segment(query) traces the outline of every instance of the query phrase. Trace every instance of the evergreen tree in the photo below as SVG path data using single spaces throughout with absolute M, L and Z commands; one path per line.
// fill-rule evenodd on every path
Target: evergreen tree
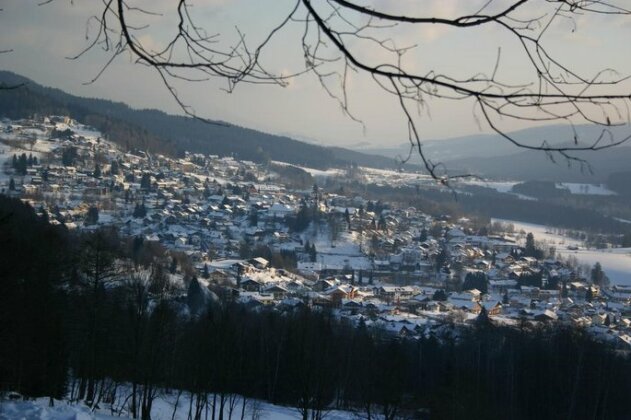
M 62 164 L 65 166 L 73 166 L 77 157 L 77 149 L 73 146 L 65 148 L 62 152 Z
M 87 212 L 86 218 L 84 222 L 86 226 L 90 225 L 94 225 L 98 223 L 99 216 L 99 212 L 97 207 L 95 206 L 90 206 Z
M 146 216 L 147 212 L 144 202 L 139 204 L 138 203 L 136 204 L 133 213 L 133 217 L 136 218 L 143 218 Z
M 9 191 L 15 191 L 16 188 L 14 179 L 11 176 L 9 183 Z
M 23 153 L 23 154 L 18 157 L 20 158 L 17 158 L 16 168 L 16 173 L 23 176 L 26 175 L 27 171 L 28 162 L 27 161 L 27 157 L 25 153 Z
M 539 259 L 543 257 L 543 252 L 539 249 L 536 246 L 534 236 L 532 233 L 528 233 L 526 237 L 526 242 L 524 250 L 524 255 L 528 257 L 532 257 L 537 258 Z
M 436 290 L 432 296 L 432 300 L 437 301 L 446 301 L 448 297 L 444 290 L 440 289 L 438 290 Z
M 384 216 L 382 214 L 379 219 L 378 225 L 378 229 L 383 231 L 387 230 L 387 224 Z
M 257 226 L 259 221 L 258 212 L 256 209 L 252 209 L 249 216 L 249 222 L 251 226 L 255 227 Z
M 209 268 L 207 263 L 205 263 L 204 266 L 202 277 L 205 279 L 209 279 L 210 277 Z
M 481 272 L 469 272 L 465 277 L 463 286 L 463 290 L 467 290 L 476 289 L 485 294 L 488 292 L 488 279 L 485 273 Z
M 175 274 L 177 270 L 178 263 L 176 258 L 173 256 L 169 267 L 169 271 L 171 274 Z
M 119 168 L 119 164 L 117 160 L 112 160 L 110 166 L 110 174 L 113 175 L 118 175 L 120 170 Z
M 435 263 L 435 271 L 437 272 L 447 263 L 448 259 L 448 255 L 446 250 L 443 246 L 443 248 L 441 248 L 440 253 L 436 256 Z
M 196 277 L 193 277 L 190 281 L 189 286 L 187 292 L 187 303 L 192 314 L 196 315 L 200 315 L 206 311 L 208 302 L 207 296 L 201 285 Z
M 99 164 L 98 163 L 94 165 L 96 166 L 95 167 L 93 173 L 93 177 L 96 178 L 100 178 L 102 174 L 102 172 Z
M 482 329 L 486 329 L 492 326 L 493 326 L 492 322 L 484 305 L 480 304 L 481 308 L 480 312 L 476 318 L 475 322 L 475 326 L 478 328 Z
M 609 280 L 605 274 L 600 263 L 596 262 L 591 270 L 590 277 L 592 283 L 601 287 L 608 286 Z
M 141 189 L 145 190 L 146 191 L 150 191 L 151 189 L 151 175 L 148 173 L 144 173 L 142 176 L 140 184 Z

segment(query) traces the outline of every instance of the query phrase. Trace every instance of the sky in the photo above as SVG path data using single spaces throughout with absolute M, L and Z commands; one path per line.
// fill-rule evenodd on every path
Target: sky
M 135 108 L 156 108 L 171 113 L 182 112 L 154 70 L 135 62 L 128 53 L 120 55 L 95 82 L 90 83 L 112 55 L 98 45 L 76 60 L 68 59 L 84 49 L 94 37 L 97 26 L 89 17 L 101 12 L 102 2 L 93 0 L 57 0 L 39 7 L 40 0 L 0 0 L 0 50 L 12 49 L 10 53 L 0 54 L 0 69 L 13 71 L 44 85 L 59 88 L 73 94 L 122 101 Z M 240 84 L 233 93 L 226 93 L 226 80 L 214 79 L 201 83 L 191 82 L 175 83 L 178 94 L 198 115 L 321 144 L 360 148 L 395 146 L 407 142 L 407 127 L 396 98 L 383 92 L 369 76 L 350 72 L 346 91 L 350 110 L 360 123 L 345 115 L 338 103 L 329 96 L 312 73 L 291 80 L 287 86 Z M 458 77 L 470 76 L 478 72 L 492 73 L 500 50 L 502 56 L 496 73 L 503 82 L 521 82 L 531 80 L 532 74 L 517 42 L 496 25 L 477 29 L 451 29 L 437 25 L 403 25 L 393 29 L 383 28 L 375 35 L 394 38 L 398 46 L 417 45 L 404 56 L 404 68 L 423 74 L 434 71 Z M 631 73 L 631 16 L 580 15 L 573 20 L 560 18 L 546 33 L 544 41 L 554 55 L 587 77 L 592 77 L 599 69 L 612 67 L 625 76 Z M 295 3 L 288 0 L 199 0 L 190 2 L 194 20 L 210 34 L 218 34 L 216 48 L 228 48 L 234 45 L 239 28 L 249 46 L 256 46 L 271 29 L 283 20 Z M 455 101 L 427 98 L 427 105 L 416 116 L 422 140 L 448 138 L 490 131 L 481 123 L 471 100 Z M 287 74 L 304 70 L 305 62 L 301 41 L 305 22 L 291 22 L 274 38 L 261 55 L 261 61 L 270 71 Z M 128 12 L 135 26 L 149 25 L 133 33 L 147 47 L 157 49 L 172 37 L 174 29 L 174 0 L 129 0 L 130 5 L 146 8 L 162 15 L 142 16 Z M 450 17 L 471 13 L 484 2 L 477 0 L 357 0 L 362 4 L 399 14 Z M 381 63 L 393 57 L 368 42 L 356 40 L 349 43 L 359 56 L 373 63 Z M 522 17 L 546 13 L 548 1 L 532 0 L 532 5 L 524 9 Z M 504 128 L 509 130 L 523 128 L 528 124 L 508 121 Z M 328 82 L 335 94 L 341 92 L 337 84 Z M 496 0 L 496 9 L 506 5 L 508 1 Z M 305 16 L 304 9 L 299 9 L 297 16 Z M 334 65 L 327 70 L 341 70 Z

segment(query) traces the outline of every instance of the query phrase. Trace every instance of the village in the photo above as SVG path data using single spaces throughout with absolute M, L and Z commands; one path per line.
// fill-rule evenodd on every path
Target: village
M 342 319 L 404 337 L 426 336 L 453 333 L 454 326 L 471 325 L 484 316 L 495 324 L 521 328 L 556 323 L 578 326 L 625 351 L 631 350 L 631 286 L 608 284 L 603 272 L 579 270 L 546 250 L 536 249 L 532 235 L 495 228 L 483 234 L 468 218 L 433 217 L 416 209 L 332 191 L 322 177 L 309 186 L 293 182 L 287 163 L 262 164 L 225 157 L 187 153 L 179 159 L 137 151 L 125 152 L 91 128 L 61 115 L 0 122 L 0 192 L 29 202 L 35 210 L 54 224 L 64 224 L 68 229 L 91 230 L 114 225 L 122 235 L 159 244 L 173 255 L 172 280 L 181 282 L 182 288 L 194 278 L 208 289 L 208 296 L 239 301 L 251 308 L 272 307 L 282 312 L 303 306 L 329 308 Z

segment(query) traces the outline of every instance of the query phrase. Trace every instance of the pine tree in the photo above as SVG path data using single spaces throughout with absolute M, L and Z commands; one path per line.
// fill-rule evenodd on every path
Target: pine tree
M 9 183 L 9 191 L 15 191 L 16 188 L 14 179 L 11 176 Z
M 593 267 L 590 274 L 591 274 L 591 279 L 592 283 L 597 285 L 599 286 L 603 286 L 607 285 L 608 281 L 608 279 L 604 272 L 600 263 L 596 262 Z
M 141 189 L 147 191 L 151 190 L 151 178 L 150 174 L 146 173 L 145 172 L 142 176 L 140 184 Z
M 476 319 L 475 322 L 476 327 L 484 329 L 493 326 L 492 322 L 489 317 L 488 313 L 486 309 L 482 304 L 481 306 L 481 310 Z
M 110 174 L 113 175 L 118 175 L 119 173 L 119 164 L 117 160 L 112 160 L 111 164 L 110 165 Z
M 147 212 L 144 202 L 139 204 L 138 203 L 136 204 L 134 209 L 133 216 L 135 218 L 143 218 L 146 216 Z
M 100 178 L 102 174 L 101 169 L 99 163 L 95 164 L 95 168 L 93 172 L 93 177 L 96 178 Z
M 204 266 L 203 273 L 202 275 L 204 279 L 208 279 L 210 278 L 209 267 L 208 269 L 208 264 L 205 263 Z
M 176 256 L 173 256 L 170 264 L 169 271 L 171 274 L 175 274 L 177 270 L 177 264 L 178 266 L 177 259 L 174 257 Z
M 432 300 L 437 301 L 446 301 L 447 299 L 447 295 L 444 290 L 440 289 L 436 291 L 435 291 L 432 297 Z
M 99 216 L 99 212 L 97 207 L 93 206 L 90 206 L 88 210 L 85 221 L 85 225 L 87 226 L 89 225 L 93 225 L 98 223 Z

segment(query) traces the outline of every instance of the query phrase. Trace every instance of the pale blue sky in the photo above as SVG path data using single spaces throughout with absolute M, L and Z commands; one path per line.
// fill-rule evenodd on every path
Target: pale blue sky
M 99 97 L 125 102 L 136 108 L 158 108 L 175 114 L 180 111 L 152 70 L 131 62 L 128 56 L 121 56 L 96 83 L 86 86 L 82 83 L 91 80 L 108 58 L 107 53 L 95 49 L 76 62 L 64 58 L 79 52 L 86 44 L 86 23 L 90 15 L 97 13 L 101 2 L 92 0 L 58 0 L 48 5 L 39 7 L 36 0 L 0 0 L 0 49 L 13 48 L 13 53 L 0 55 L 0 68 L 17 72 L 42 84 L 59 88 L 81 96 Z M 369 77 L 353 76 L 348 91 L 351 110 L 366 123 L 365 129 L 342 114 L 338 105 L 327 96 L 312 75 L 304 75 L 292 82 L 289 87 L 240 85 L 232 95 L 221 90 L 225 83 L 218 80 L 202 84 L 178 84 L 179 93 L 201 116 L 223 120 L 265 131 L 309 139 L 322 143 L 348 146 L 363 143 L 379 146 L 398 145 L 407 140 L 406 126 L 395 100 L 379 91 Z M 479 71 L 491 73 L 498 47 L 502 47 L 501 78 L 506 81 L 522 80 L 528 76 L 525 62 L 518 52 L 518 45 L 496 27 L 461 31 L 449 30 L 435 25 L 421 28 L 405 27 L 395 32 L 398 42 L 419 45 L 404 63 L 411 69 L 423 72 L 435 69 L 461 77 Z M 565 62 L 588 77 L 601 67 L 613 67 L 625 75 L 631 74 L 631 17 L 598 16 L 591 19 L 581 15 L 574 24 L 562 19 L 545 37 L 550 50 Z M 204 24 L 209 32 L 220 32 L 227 46 L 233 38 L 238 25 L 253 45 L 289 11 L 294 2 L 283 0 L 197 0 L 193 8 L 200 24 Z M 488 131 L 487 127 L 479 127 L 470 101 L 458 102 L 431 99 L 428 112 L 423 112 L 418 121 L 424 139 L 444 138 Z M 300 39 L 303 24 L 295 23 L 284 30 L 267 51 L 262 61 L 273 71 L 300 71 L 304 67 Z M 475 11 L 478 0 L 378 0 L 370 2 L 378 7 L 394 7 L 401 13 L 432 14 L 446 17 Z M 170 34 L 169 19 L 156 17 L 151 20 L 152 27 L 141 34 L 143 40 L 157 45 Z M 160 11 L 176 2 L 171 0 L 145 0 L 138 3 Z M 545 5 L 546 1 L 534 0 L 534 4 Z M 365 49 L 368 58 L 375 49 Z M 512 125 L 506 128 L 520 128 L 525 125 Z

